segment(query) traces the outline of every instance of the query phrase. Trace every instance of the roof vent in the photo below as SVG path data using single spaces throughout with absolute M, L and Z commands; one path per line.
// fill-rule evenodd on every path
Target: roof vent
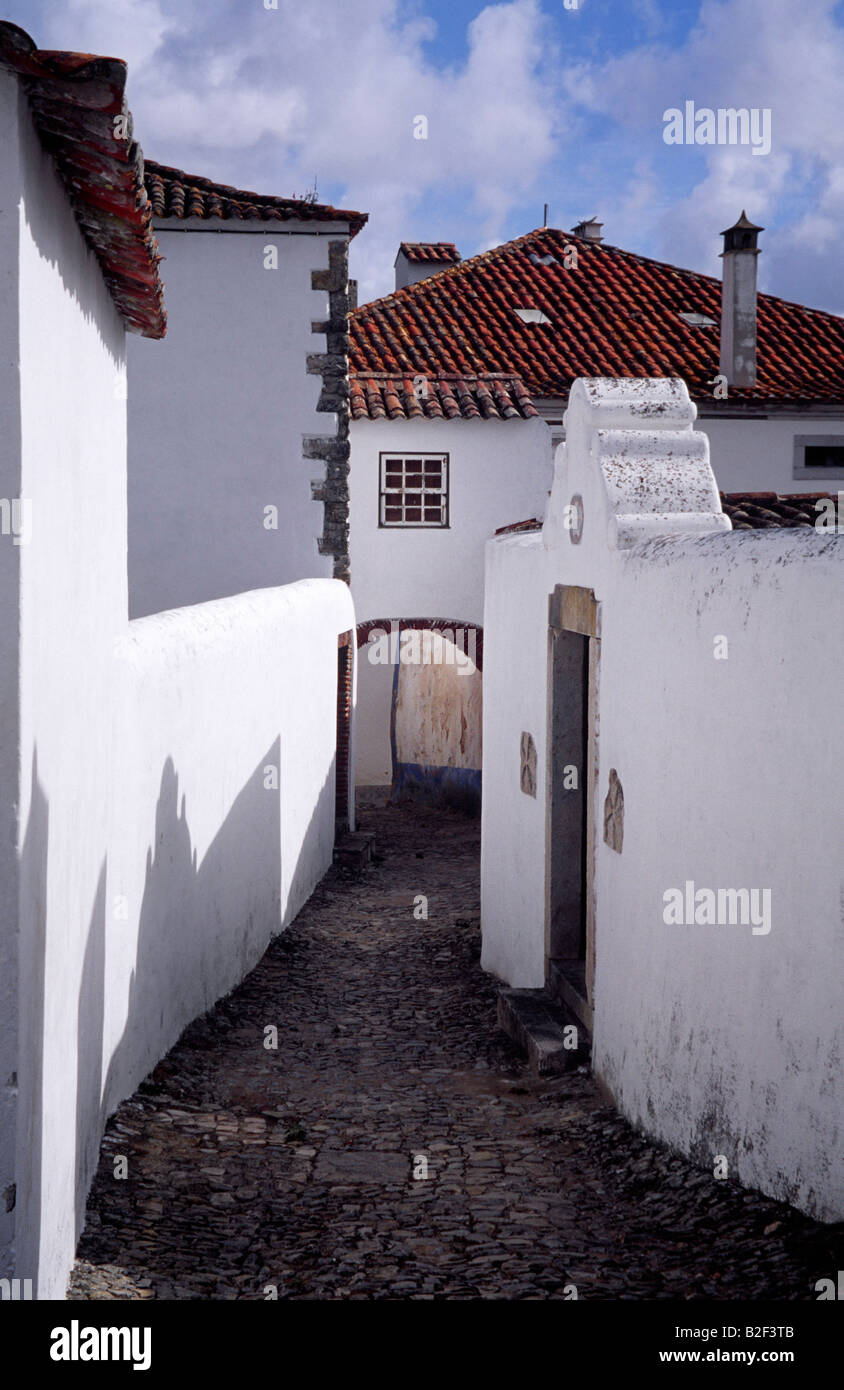
M 551 321 L 542 310 L 535 308 L 516 308 L 515 312 L 524 323 L 529 324 L 549 324 Z
M 603 241 L 603 237 L 600 229 L 605 224 L 593 218 L 581 220 L 572 230 L 572 234 L 586 240 L 599 243 Z
M 679 316 L 686 324 L 692 327 L 711 327 L 716 326 L 716 321 L 710 317 L 698 311 L 680 311 Z

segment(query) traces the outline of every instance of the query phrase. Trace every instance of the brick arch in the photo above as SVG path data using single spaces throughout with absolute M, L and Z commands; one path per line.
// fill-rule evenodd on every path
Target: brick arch
M 357 625 L 357 648 L 365 645 L 372 630 L 380 630 L 390 634 L 393 624 L 397 624 L 398 630 L 424 630 L 442 631 L 471 629 L 477 634 L 475 641 L 476 645 L 475 664 L 480 672 L 483 668 L 483 627 L 479 624 L 460 619 L 430 618 L 415 617 L 409 618 L 385 618 L 365 620 Z

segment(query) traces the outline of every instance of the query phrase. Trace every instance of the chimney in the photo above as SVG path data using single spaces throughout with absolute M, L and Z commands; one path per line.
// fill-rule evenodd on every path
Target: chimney
M 593 242 L 600 243 L 604 240 L 600 229 L 605 224 L 593 218 L 581 220 L 572 230 L 572 234 L 582 239 Z
M 460 253 L 453 243 L 440 242 L 436 243 L 413 243 L 401 242 L 395 261 L 395 289 L 399 290 L 436 274 L 461 262 Z
M 757 243 L 758 235 L 764 228 L 751 223 L 744 212 L 734 226 L 724 231 L 723 273 L 720 352 L 720 371 L 727 379 L 728 385 L 738 388 L 754 387 L 756 383 L 757 315 L 757 258 L 760 253 Z
M 349 312 L 354 312 L 358 306 L 358 281 L 355 279 L 348 279 L 348 286 L 347 294 L 348 302 L 348 308 Z

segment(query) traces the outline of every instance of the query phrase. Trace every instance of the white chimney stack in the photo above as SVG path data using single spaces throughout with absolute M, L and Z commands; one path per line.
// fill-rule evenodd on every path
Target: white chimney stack
M 724 237 L 720 358 L 720 371 L 727 379 L 728 387 L 745 388 L 756 386 L 757 360 L 757 258 L 760 253 L 757 243 L 758 235 L 764 228 L 751 223 L 743 210 L 741 216 L 735 225 L 721 233 Z
M 600 229 L 605 225 L 594 217 L 580 221 L 572 230 L 572 234 L 586 240 L 598 243 L 603 242 L 603 235 Z
M 453 243 L 417 243 L 401 242 L 395 261 L 395 289 L 399 290 L 419 281 L 430 277 L 460 262 L 462 257 Z

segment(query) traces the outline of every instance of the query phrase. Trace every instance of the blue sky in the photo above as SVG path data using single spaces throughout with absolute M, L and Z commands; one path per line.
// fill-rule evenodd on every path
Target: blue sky
M 577 0 L 512 0 L 486 5 L 476 0 L 305 0 L 240 0 L 8 0 L 2 16 L 25 27 L 41 47 L 76 49 L 121 57 L 129 63 L 128 93 L 138 139 L 148 157 L 239 186 L 279 194 L 304 193 L 316 183 L 320 199 L 367 211 L 371 222 L 353 245 L 352 271 L 360 280 L 361 300 L 390 291 L 395 250 L 401 239 L 450 239 L 467 256 L 539 226 L 546 201 L 550 224 L 568 229 L 583 216 L 597 215 L 611 244 L 718 275 L 721 232 L 743 209 L 762 225 L 761 288 L 832 312 L 844 312 L 844 0 Z M 771 111 L 771 151 L 756 155 L 750 146 L 665 144 L 664 112 L 691 101 L 699 108 L 745 107 Z M 427 119 L 427 139 L 414 139 L 414 117 Z

